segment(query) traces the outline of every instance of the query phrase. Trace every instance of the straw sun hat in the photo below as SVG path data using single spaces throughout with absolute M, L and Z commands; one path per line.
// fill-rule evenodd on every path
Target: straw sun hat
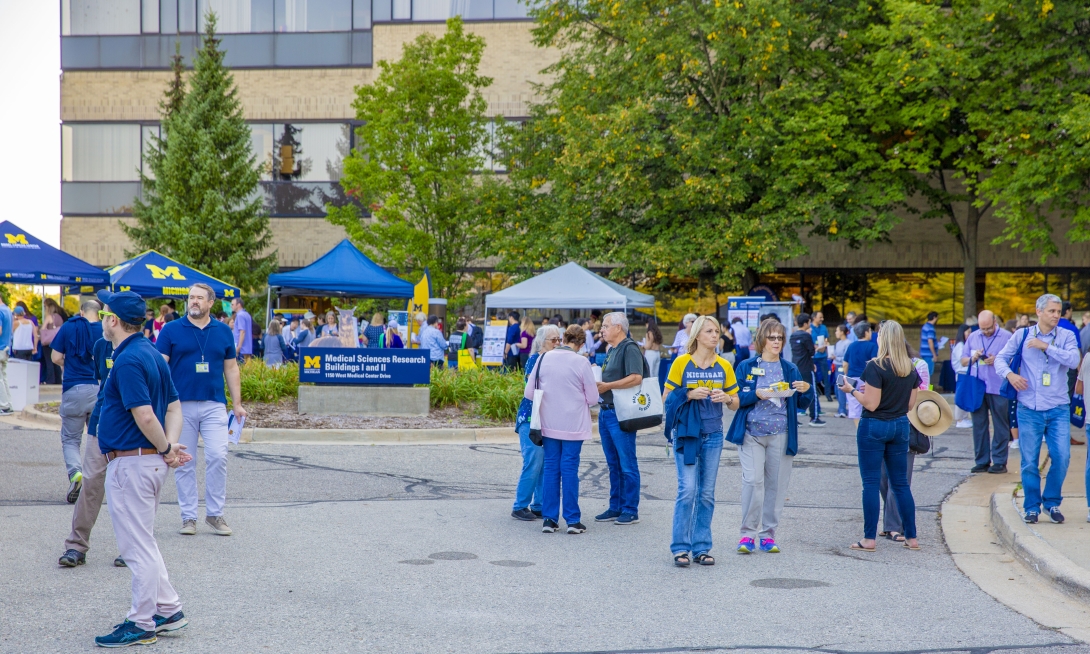
M 925 436 L 934 437 L 943 433 L 954 423 L 954 414 L 946 400 L 938 393 L 928 390 L 919 390 L 917 396 L 917 404 L 908 412 L 908 417 L 913 426 Z

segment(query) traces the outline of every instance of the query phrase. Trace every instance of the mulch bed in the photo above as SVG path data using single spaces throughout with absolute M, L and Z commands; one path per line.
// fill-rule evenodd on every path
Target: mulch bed
M 59 402 L 49 402 L 47 403 L 41 403 L 34 405 L 34 408 L 40 412 L 59 416 Z

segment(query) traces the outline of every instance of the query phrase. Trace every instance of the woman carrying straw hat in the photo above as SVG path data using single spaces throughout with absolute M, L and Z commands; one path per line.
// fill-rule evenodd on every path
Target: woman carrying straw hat
M 888 470 L 889 480 L 905 530 L 905 548 L 919 549 L 915 517 L 915 507 L 907 479 L 907 460 L 909 449 L 909 411 L 916 406 L 920 378 L 907 352 L 904 333 L 900 323 L 886 320 L 879 332 L 877 357 L 868 362 L 862 376 L 865 387 L 864 391 L 855 390 L 847 379 L 841 386 L 842 391 L 855 397 L 864 410 L 857 431 L 858 462 L 863 485 L 864 537 L 850 546 L 853 551 L 875 552 L 877 545 L 876 539 L 880 505 L 880 479 L 883 462 Z

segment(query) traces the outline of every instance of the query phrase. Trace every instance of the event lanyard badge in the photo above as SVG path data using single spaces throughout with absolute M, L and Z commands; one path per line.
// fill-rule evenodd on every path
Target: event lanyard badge
M 196 373 L 210 373 L 210 368 L 209 363 L 205 361 L 204 344 L 203 345 L 195 332 L 194 334 L 194 338 L 197 343 L 201 353 L 201 361 L 196 363 Z M 206 343 L 208 337 L 206 333 L 205 338 Z
M 1051 384 L 1051 374 L 1047 369 L 1050 359 L 1046 348 L 1043 352 L 1045 356 L 1045 363 L 1046 369 L 1042 372 L 1041 385 L 1048 388 Z M 1058 326 L 1053 328 L 1052 339 L 1048 345 L 1055 343 L 1059 328 Z M 1039 340 L 1042 335 L 1038 326 L 1036 329 L 1036 335 Z

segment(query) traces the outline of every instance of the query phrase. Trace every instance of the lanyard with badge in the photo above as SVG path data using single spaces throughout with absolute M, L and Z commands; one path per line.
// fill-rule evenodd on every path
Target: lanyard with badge
M 204 346 L 207 344 L 208 334 L 205 334 L 205 344 L 202 344 L 195 331 L 194 334 L 194 338 L 197 343 L 201 353 L 201 361 L 196 363 L 196 373 L 210 373 L 210 367 L 209 363 L 205 361 Z M 204 331 L 197 327 L 197 331 Z
M 1047 387 L 1051 385 L 1051 374 L 1047 368 L 1049 364 L 1050 358 L 1047 352 L 1047 346 L 1043 352 L 1045 356 L 1045 368 L 1042 372 L 1042 386 Z M 1047 344 L 1051 345 L 1055 343 L 1056 338 L 1059 327 L 1053 327 L 1052 340 Z M 1038 339 L 1043 341 L 1039 327 L 1035 327 L 1036 331 L 1036 336 Z

